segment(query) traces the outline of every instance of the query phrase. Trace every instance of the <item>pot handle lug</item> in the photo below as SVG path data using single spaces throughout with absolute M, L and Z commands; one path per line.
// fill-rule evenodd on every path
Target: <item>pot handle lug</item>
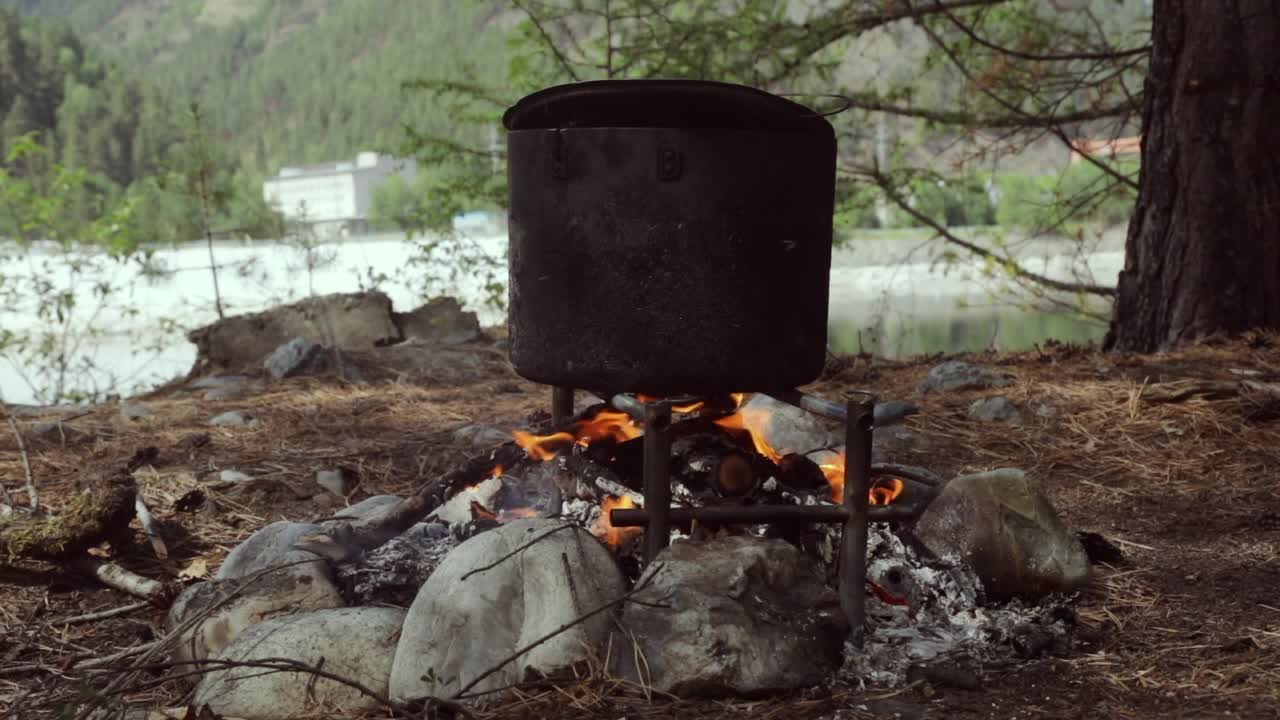
M 683 157 L 679 150 L 669 144 L 665 143 L 659 146 L 657 175 L 660 180 L 669 182 L 678 180 L 681 176 L 683 168 Z

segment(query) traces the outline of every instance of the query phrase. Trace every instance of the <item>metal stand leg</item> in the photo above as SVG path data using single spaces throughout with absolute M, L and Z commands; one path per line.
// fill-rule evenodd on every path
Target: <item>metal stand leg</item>
M 670 406 L 665 402 L 646 403 L 644 410 L 644 482 L 645 508 L 648 512 L 648 523 L 644 538 L 645 561 L 650 563 L 670 542 L 670 457 L 671 445 L 670 430 L 672 413 Z
M 868 513 L 872 440 L 875 397 L 868 393 L 857 392 L 847 395 L 846 450 L 843 505 L 849 513 L 843 529 L 839 573 L 840 598 L 842 608 L 849 622 L 852 643 L 859 648 L 863 646 L 865 630 L 866 562 L 869 517 Z
M 570 387 L 553 386 L 552 391 L 552 407 L 551 411 L 553 426 L 558 429 L 564 425 L 574 413 L 574 389 Z

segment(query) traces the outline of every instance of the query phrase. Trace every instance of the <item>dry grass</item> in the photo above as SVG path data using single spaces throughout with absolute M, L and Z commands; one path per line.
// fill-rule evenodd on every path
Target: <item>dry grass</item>
M 1103 569 L 1078 604 L 1078 648 L 1069 655 L 986 667 L 986 689 L 977 692 L 921 687 L 885 692 L 803 693 L 760 701 L 672 702 L 596 673 L 568 686 L 527 688 L 506 703 L 479 711 L 483 718 L 585 717 L 861 717 L 928 712 L 957 717 L 1248 717 L 1271 717 L 1280 698 L 1280 421 L 1257 419 L 1258 398 L 1192 396 L 1180 402 L 1153 402 L 1156 389 L 1175 381 L 1239 379 L 1238 369 L 1280 379 L 1280 350 L 1274 337 L 1145 358 L 1114 357 L 1072 348 L 966 358 L 1010 373 L 1016 383 L 999 391 L 1025 408 L 1023 425 L 988 425 L 967 418 L 967 407 L 985 392 L 919 396 L 914 389 L 929 365 L 857 359 L 810 389 L 821 394 L 868 386 L 885 398 L 912 400 L 924 409 L 906 423 L 924 440 L 901 459 L 949 474 L 1008 466 L 1023 467 L 1040 479 L 1070 526 L 1102 533 L 1127 553 L 1125 564 Z M 155 417 L 130 423 L 107 407 L 74 422 L 94 439 L 27 439 L 33 471 L 47 505 L 62 504 L 88 469 L 148 444 L 160 448 L 160 461 L 138 475 L 144 497 L 169 534 L 171 561 L 158 561 L 143 544 L 128 551 L 127 565 L 149 576 L 171 578 L 198 559 L 212 571 L 227 551 L 264 522 L 322 517 L 343 505 L 315 495 L 314 471 L 342 464 L 357 471 L 361 484 L 351 500 L 378 493 L 405 493 L 473 452 L 453 440 L 452 430 L 473 422 L 515 422 L 549 404 L 546 390 L 500 372 L 482 381 L 443 387 L 392 385 L 337 387 L 317 381 L 293 381 L 244 400 L 212 402 L 177 396 L 149 399 Z M 154 638 L 162 608 L 86 624 L 61 624 L 66 617 L 129 603 L 122 595 L 88 586 L 52 567 L 0 568 L 0 708 L 30 689 L 44 697 L 69 696 L 82 674 L 55 669 L 75 654 L 105 655 Z M 12 437 L 0 437 L 0 477 L 20 499 L 23 470 Z M 207 418 L 228 409 L 249 409 L 261 422 L 254 428 L 209 428 Z M 197 487 L 217 501 L 221 513 L 179 513 L 174 501 Z M 176 688 L 165 686 L 130 700 L 166 706 L 182 700 Z M 222 469 L 237 469 L 255 478 L 244 486 L 222 487 L 209 481 Z M 56 668 L 36 675 L 4 675 L 7 666 L 35 661 Z M 1043 403 L 1056 409 L 1051 417 L 1034 412 Z

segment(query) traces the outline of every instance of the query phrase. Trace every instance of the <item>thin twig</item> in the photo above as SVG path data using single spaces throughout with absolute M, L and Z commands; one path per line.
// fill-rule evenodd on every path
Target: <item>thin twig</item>
M 536 543 L 553 534 L 568 528 L 578 527 L 575 525 L 566 523 L 536 536 L 527 542 L 489 564 L 471 570 L 462 576 L 461 580 L 466 580 L 472 575 L 492 569 Z
M 39 500 L 28 453 L 22 435 L 12 414 L 8 413 L 7 420 L 15 438 L 23 465 L 30 508 L 34 512 L 38 512 Z
M 646 573 L 633 589 L 596 607 L 584 614 L 558 627 L 520 648 L 473 679 L 454 694 L 453 698 L 460 699 L 465 698 L 467 692 L 487 677 L 497 672 L 507 665 L 549 640 L 597 615 L 623 603 L 646 588 L 663 568 L 660 563 L 654 565 L 652 572 Z
M 153 606 L 150 601 L 145 600 L 126 605 L 95 612 L 74 616 L 61 621 L 57 624 L 65 625 L 78 624 L 97 621 L 124 615 Z

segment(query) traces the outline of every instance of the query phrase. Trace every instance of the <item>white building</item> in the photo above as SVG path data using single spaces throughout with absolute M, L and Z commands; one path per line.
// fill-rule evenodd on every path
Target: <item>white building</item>
M 392 176 L 398 175 L 411 184 L 416 178 L 416 162 L 371 152 L 360 152 L 354 162 L 346 161 L 308 166 L 282 168 L 277 176 L 263 182 L 263 198 L 290 220 L 305 220 L 319 229 L 339 231 L 362 231 L 367 228 L 374 190 Z

